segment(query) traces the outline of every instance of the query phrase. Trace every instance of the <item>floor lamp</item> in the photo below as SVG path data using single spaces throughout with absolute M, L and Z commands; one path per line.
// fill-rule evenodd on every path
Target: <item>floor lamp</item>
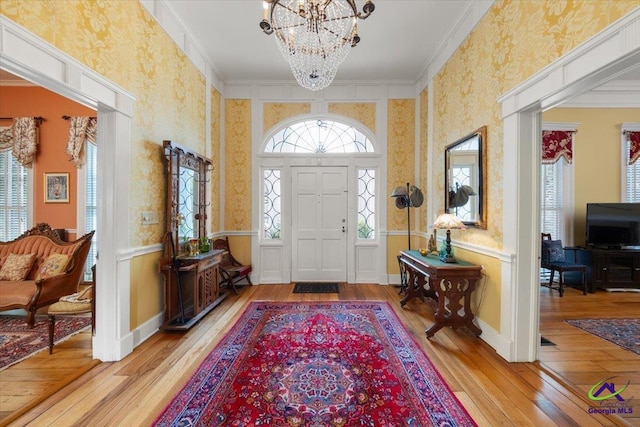
M 407 228 L 408 250 L 411 250 L 410 223 L 410 208 L 412 207 L 416 208 L 422 205 L 424 198 L 422 192 L 418 187 L 410 185 L 408 182 L 405 186 L 396 186 L 390 196 L 395 199 L 395 204 L 397 208 L 402 209 L 407 208 Z M 398 259 L 400 271 L 400 293 L 407 289 L 408 283 L 406 269 L 405 271 L 404 266 L 400 261 L 400 257 L 398 254 Z

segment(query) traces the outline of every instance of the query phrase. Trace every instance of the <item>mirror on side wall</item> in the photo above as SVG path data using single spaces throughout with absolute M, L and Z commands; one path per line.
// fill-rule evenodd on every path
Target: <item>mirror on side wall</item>
M 456 215 L 466 226 L 471 227 L 486 229 L 486 212 L 487 206 L 486 177 L 487 169 L 486 148 L 487 128 L 484 126 L 479 129 L 447 146 L 445 150 L 445 212 Z
M 174 247 L 178 253 L 186 251 L 186 242 L 193 239 L 199 239 L 206 236 L 206 185 L 212 161 L 194 152 L 171 141 L 164 141 L 165 154 L 167 173 L 167 231 L 172 232 Z

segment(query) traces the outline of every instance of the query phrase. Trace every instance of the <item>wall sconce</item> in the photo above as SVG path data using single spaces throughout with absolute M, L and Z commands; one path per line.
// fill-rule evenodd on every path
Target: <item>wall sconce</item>
M 417 187 L 408 183 L 405 186 L 398 186 L 394 188 L 390 197 L 395 198 L 395 204 L 397 208 L 402 209 L 407 208 L 407 214 L 408 250 L 411 250 L 410 229 L 410 208 L 412 207 L 416 208 L 422 205 L 424 198 L 421 190 Z

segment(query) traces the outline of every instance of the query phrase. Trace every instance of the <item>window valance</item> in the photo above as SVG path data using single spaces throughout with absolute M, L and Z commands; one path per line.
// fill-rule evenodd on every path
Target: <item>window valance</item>
M 64 118 L 69 120 L 70 124 L 69 139 L 66 147 L 65 152 L 69 157 L 69 159 L 78 169 L 85 163 L 85 157 L 83 149 L 85 140 L 87 140 L 95 144 L 96 142 L 97 124 L 97 117 L 89 117 L 85 116 L 71 117 L 65 116 Z
M 25 167 L 30 168 L 35 158 L 39 141 L 38 124 L 44 119 L 33 117 L 18 117 L 13 119 L 12 126 L 4 130 L 0 131 L 0 151 L 6 151 L 11 150 L 13 155 L 20 164 Z
M 543 130 L 542 133 L 542 164 L 552 164 L 557 162 L 560 158 L 564 158 L 567 163 L 572 164 L 572 146 L 574 131 Z
M 626 131 L 627 136 L 629 143 L 629 165 L 634 164 L 640 157 L 640 131 Z

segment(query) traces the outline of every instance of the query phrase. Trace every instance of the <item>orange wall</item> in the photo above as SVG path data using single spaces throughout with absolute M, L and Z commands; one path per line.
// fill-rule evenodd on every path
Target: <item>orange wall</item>
M 42 222 L 48 223 L 54 228 L 77 229 L 76 218 L 77 189 L 76 168 L 68 161 L 67 156 L 64 152 L 69 132 L 69 123 L 61 116 L 96 116 L 95 111 L 40 87 L 0 86 L 0 117 L 16 117 L 41 116 L 45 119 L 40 127 L 40 139 L 35 162 L 33 167 L 35 191 L 34 198 L 34 224 Z M 44 203 L 44 172 L 69 173 L 69 203 Z M 11 120 L 1 120 L 0 126 L 11 126 Z M 75 238 L 72 233 L 68 238 Z

